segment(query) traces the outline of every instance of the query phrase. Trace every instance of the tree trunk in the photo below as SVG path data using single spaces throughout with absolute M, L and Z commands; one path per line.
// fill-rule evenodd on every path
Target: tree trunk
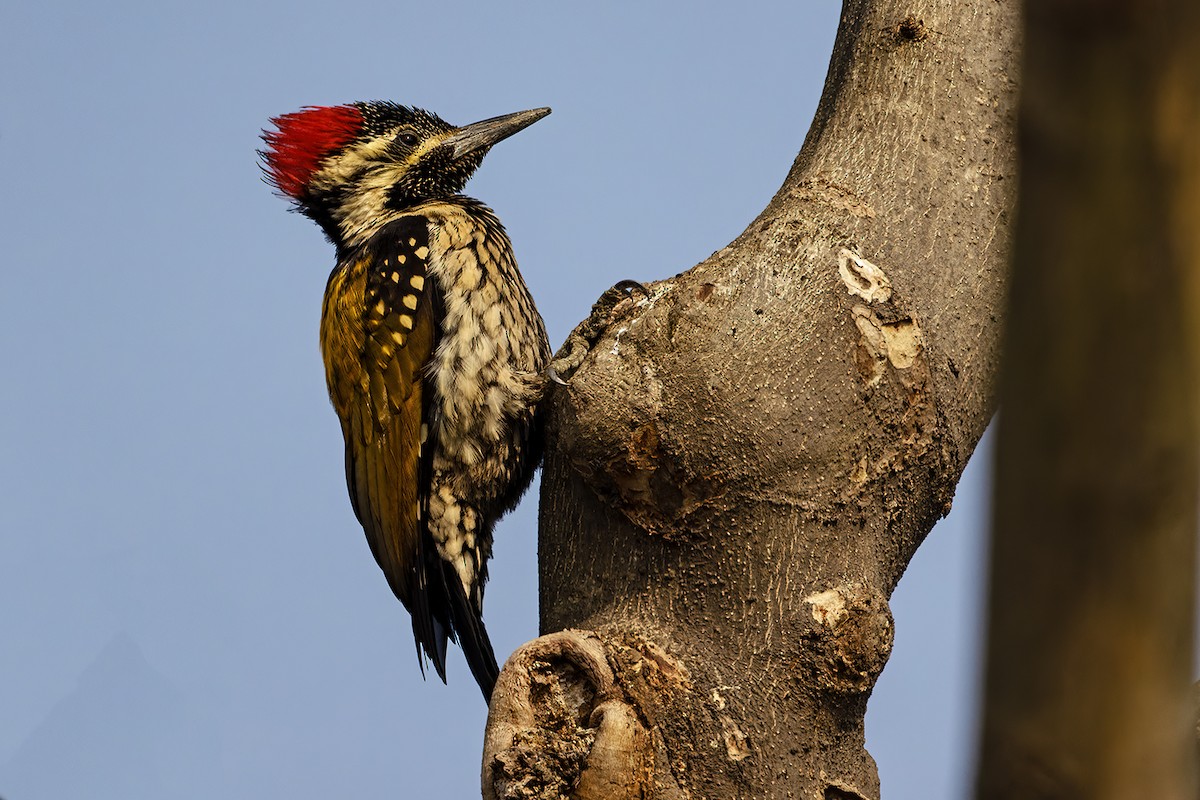
M 992 414 L 1015 182 L 1014 148 L 1018 19 L 1017 0 L 846 0 L 822 101 L 807 139 L 779 193 L 738 239 L 699 265 L 617 305 L 568 386 L 556 386 L 547 400 L 547 456 L 542 484 L 540 557 L 542 637 L 513 654 L 502 674 L 489 716 L 483 768 L 486 798 L 877 798 L 879 777 L 863 742 L 866 699 L 890 652 L 893 626 L 887 599 L 931 525 L 948 511 L 957 479 Z M 747 117 L 746 135 L 724 157 L 753 144 L 753 112 L 729 97 L 713 101 Z M 617 238 L 597 242 L 630 260 Z
M 1190 720 L 1197 490 L 1200 486 L 1200 64 L 1200 12 L 1193 0 L 1081 2 L 1074 0 L 1038 0 L 1027 4 L 1027 43 L 1021 107 L 1021 194 L 998 439 L 986 712 L 978 796 L 984 798 L 1195 798 L 1194 718 Z

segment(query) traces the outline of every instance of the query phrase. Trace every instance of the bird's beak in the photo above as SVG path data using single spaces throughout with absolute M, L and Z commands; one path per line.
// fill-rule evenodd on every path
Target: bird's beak
M 460 128 L 441 143 L 443 147 L 448 145 L 453 147 L 453 158 L 457 159 L 475 151 L 484 150 L 527 127 L 550 113 L 552 109 L 545 107 L 508 114 L 480 121 Z

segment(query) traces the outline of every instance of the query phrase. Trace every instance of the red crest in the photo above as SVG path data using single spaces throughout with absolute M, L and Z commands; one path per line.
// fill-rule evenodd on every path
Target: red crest
M 356 106 L 344 105 L 328 107 L 311 107 L 270 119 L 276 130 L 263 131 L 262 137 L 269 148 L 261 153 L 269 182 L 291 198 L 299 198 L 322 160 L 355 138 L 361 131 L 363 120 L 360 110 Z

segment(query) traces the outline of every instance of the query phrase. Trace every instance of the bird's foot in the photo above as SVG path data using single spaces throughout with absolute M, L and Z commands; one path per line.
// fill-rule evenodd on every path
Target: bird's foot
M 638 293 L 648 300 L 652 295 L 646 286 L 634 280 L 622 280 L 604 292 L 593 305 L 590 315 L 571 332 L 547 369 L 548 379 L 561 385 L 569 385 L 569 380 L 607 327 L 611 324 L 613 312 L 625 301 L 631 301 Z

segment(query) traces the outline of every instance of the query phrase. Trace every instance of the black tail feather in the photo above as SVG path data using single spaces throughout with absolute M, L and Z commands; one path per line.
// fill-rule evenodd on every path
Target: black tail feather
M 452 627 L 466 658 L 470 670 L 483 694 L 485 702 L 489 702 L 499 673 L 499 667 L 488 635 L 480 613 L 467 598 L 457 572 L 449 562 L 442 561 L 442 574 L 446 589 Z
M 425 658 L 429 659 L 442 682 L 446 683 L 447 642 L 452 639 L 461 645 L 471 673 L 482 691 L 485 701 L 489 702 L 500 670 L 480 613 L 467 597 L 460 579 L 452 564 L 441 559 L 432 542 L 425 539 L 429 535 L 424 533 L 419 561 L 422 565 L 411 611 L 413 632 L 417 645 L 418 662 L 425 676 Z
M 447 639 L 453 636 L 452 621 L 443 578 L 440 567 L 441 562 L 427 532 L 420 530 L 417 537 L 416 589 L 413 593 L 413 606 L 410 610 L 414 637 L 417 645 L 417 656 L 422 675 L 425 678 L 425 657 L 430 659 L 439 678 L 446 684 L 446 667 Z M 422 519 L 426 512 L 422 508 Z
M 446 682 L 445 668 L 448 637 L 461 645 L 470 669 L 484 696 L 485 702 L 489 702 L 499 671 L 494 653 L 479 610 L 470 601 L 464 591 L 461 580 L 451 564 L 441 558 L 426 523 L 429 518 L 429 495 L 424 491 L 420 506 L 418 525 L 417 589 L 412 614 L 414 635 L 418 644 L 418 656 L 424 676 L 424 663 L 421 651 L 428 655 L 442 681 Z M 420 486 L 430 487 L 433 480 L 432 456 L 436 449 L 436 425 L 431 423 L 423 427 L 426 438 L 422 446 L 419 473 Z M 435 416 L 428 404 L 428 396 L 424 419 L 431 419 Z M 481 567 L 481 576 L 486 574 L 485 562 Z M 435 303 L 439 302 L 439 293 L 434 293 Z M 434 308 L 440 319 L 441 310 Z
M 448 633 L 446 626 L 428 612 L 427 604 L 418 599 L 417 608 L 413 609 L 412 618 L 413 635 L 417 645 L 416 652 L 422 678 L 426 677 L 425 661 L 427 657 L 432 662 L 435 672 L 444 684 L 447 680 L 445 664 L 446 660 Z

